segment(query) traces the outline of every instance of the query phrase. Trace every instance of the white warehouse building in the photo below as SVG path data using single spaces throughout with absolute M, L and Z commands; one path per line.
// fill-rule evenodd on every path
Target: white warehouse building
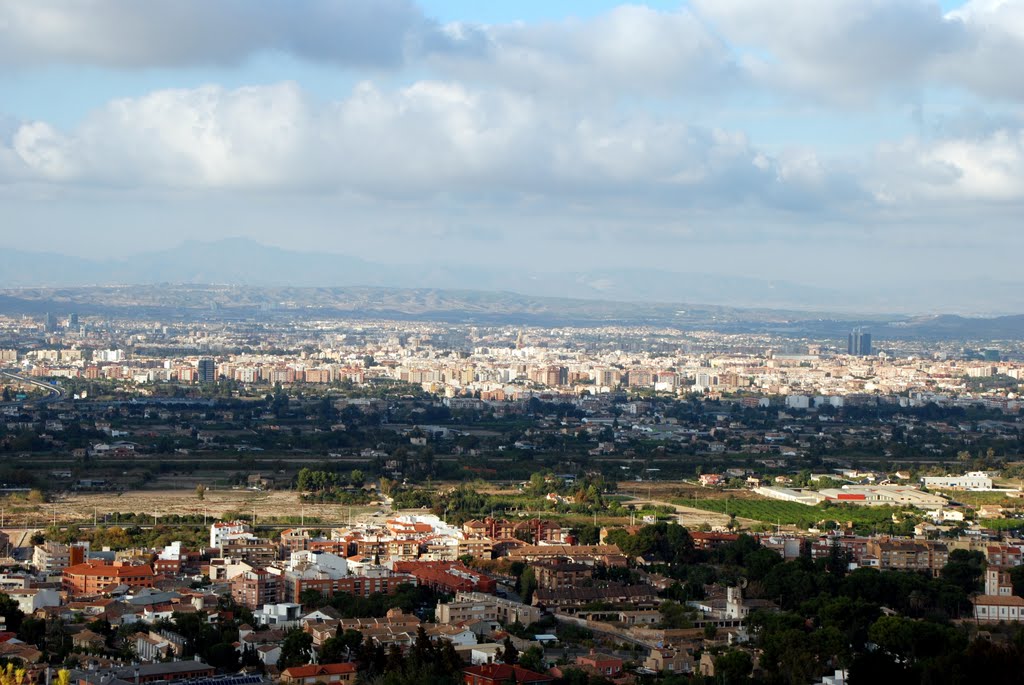
M 989 491 L 993 489 L 993 483 L 992 479 L 986 472 L 980 471 L 973 471 L 960 476 L 924 477 L 921 479 L 924 486 L 930 488 L 941 488 L 976 491 Z

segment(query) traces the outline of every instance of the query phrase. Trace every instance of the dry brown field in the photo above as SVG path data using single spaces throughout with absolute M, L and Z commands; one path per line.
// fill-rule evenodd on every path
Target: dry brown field
M 32 504 L 22 500 L 7 498 L 4 505 L 4 526 L 49 526 L 55 519 L 58 524 L 80 523 L 88 524 L 108 513 L 143 513 L 157 519 L 170 515 L 186 515 L 206 516 L 213 520 L 235 513 L 251 516 L 254 512 L 257 521 L 276 522 L 285 517 L 306 517 L 308 521 L 341 522 L 378 510 L 379 507 L 302 503 L 295 491 L 207 490 L 201 500 L 192 490 L 127 491 L 122 493 L 77 493 L 61 495 L 55 501 L 41 504 Z

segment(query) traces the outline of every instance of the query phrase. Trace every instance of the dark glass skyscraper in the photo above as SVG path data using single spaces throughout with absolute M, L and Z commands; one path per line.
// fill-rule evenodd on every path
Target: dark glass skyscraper
M 871 334 L 863 331 L 861 328 L 856 328 L 848 335 L 848 347 L 847 354 L 857 356 L 868 356 L 872 354 Z
M 198 380 L 202 383 L 211 383 L 216 382 L 217 378 L 216 362 L 212 359 L 206 358 L 201 358 L 198 363 Z

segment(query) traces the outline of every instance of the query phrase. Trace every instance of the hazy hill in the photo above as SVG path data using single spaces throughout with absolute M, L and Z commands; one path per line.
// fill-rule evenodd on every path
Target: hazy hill
M 658 303 L 700 302 L 720 306 L 810 311 L 893 313 L 902 312 L 1009 314 L 1024 311 L 1024 286 L 998 281 L 917 283 L 900 287 L 872 286 L 869 280 L 830 288 L 813 287 L 783 279 L 769 281 L 732 274 L 679 273 L 645 268 L 597 269 L 567 272 L 530 271 L 512 263 L 489 263 L 483 266 L 455 266 L 440 264 L 410 265 L 380 264 L 349 256 L 274 248 L 244 238 L 205 242 L 190 241 L 171 248 L 122 259 L 96 260 L 46 253 L 7 250 L 0 252 L 0 283 L 12 288 L 69 287 L 88 285 L 148 285 L 160 283 L 210 283 L 267 287 L 367 287 L 511 292 L 526 296 L 547 296 L 608 301 Z

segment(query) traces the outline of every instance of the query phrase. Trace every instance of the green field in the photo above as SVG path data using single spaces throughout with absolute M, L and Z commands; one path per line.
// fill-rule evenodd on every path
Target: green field
M 996 530 L 1005 530 L 1020 529 L 1024 528 L 1024 519 L 984 519 L 979 522 L 984 527 Z
M 1013 506 L 1018 506 L 1022 503 L 1019 498 L 1011 497 L 1007 492 L 989 491 L 956 491 L 950 490 L 934 489 L 935 492 L 948 497 L 955 501 L 972 506 L 992 505 Z
M 793 525 L 803 528 L 815 527 L 821 521 L 837 521 L 842 525 L 851 522 L 854 527 L 862 528 L 876 526 L 887 526 L 893 522 L 892 515 L 897 512 L 899 518 L 905 518 L 905 512 L 892 507 L 861 507 L 853 505 L 822 504 L 811 506 L 798 503 L 764 499 L 678 499 L 673 501 L 678 504 L 772 524 Z

